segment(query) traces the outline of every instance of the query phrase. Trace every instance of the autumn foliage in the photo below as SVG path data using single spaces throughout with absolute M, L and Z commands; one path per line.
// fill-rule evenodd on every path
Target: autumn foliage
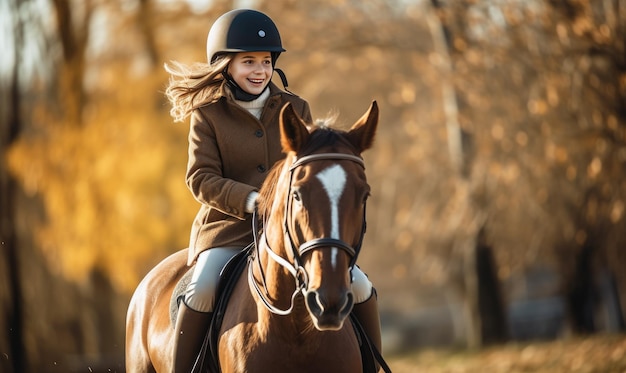
M 289 79 L 289 89 L 310 101 L 314 118 L 339 113 L 339 123 L 352 123 L 374 98 L 381 106 L 381 122 L 375 146 L 365 156 L 372 197 L 368 205 L 368 230 L 360 263 L 378 288 L 383 315 L 389 329 L 407 330 L 409 322 L 423 307 L 441 307 L 451 330 L 450 343 L 478 346 L 514 338 L 510 308 L 514 301 L 556 296 L 565 305 L 560 335 L 623 330 L 626 305 L 626 101 L 626 7 L 621 0 L 451 1 L 314 1 L 275 0 L 252 2 L 276 21 L 287 50 L 277 62 Z M 7 8 L 12 16 L 15 61 L 32 57 L 37 61 L 15 67 L 11 83 L 4 85 L 1 122 L 3 159 L 1 177 L 4 208 L 2 219 L 4 256 L 0 257 L 0 273 L 13 273 L 24 307 L 12 307 L 10 291 L 1 286 L 1 314 L 22 308 L 26 319 L 44 319 L 66 331 L 67 345 L 55 344 L 50 328 L 24 321 L 24 357 L 34 367 L 44 366 L 48 355 L 115 356 L 121 351 L 125 302 L 144 274 L 166 255 L 185 247 L 197 205 L 184 185 L 188 126 L 173 123 L 163 92 L 168 78 L 161 66 L 171 60 L 189 63 L 205 60 L 205 36 L 214 18 L 233 7 L 233 1 L 215 1 L 199 9 L 181 1 L 50 1 L 41 9 L 32 1 L 10 0 Z M 528 285 L 537 269 L 553 274 L 556 283 L 535 289 Z M 41 306 L 39 295 L 47 292 L 50 299 L 67 299 L 54 310 Z M 398 331 L 397 344 L 410 347 L 422 337 Z M 20 265 L 11 267 L 9 249 Z M 610 344 L 616 350 L 625 348 L 621 342 Z M 6 135 L 18 123 L 16 136 Z

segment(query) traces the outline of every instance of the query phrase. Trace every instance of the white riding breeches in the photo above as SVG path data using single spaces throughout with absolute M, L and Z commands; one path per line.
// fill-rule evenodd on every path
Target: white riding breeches
M 198 312 L 212 312 L 213 310 L 220 273 L 229 260 L 235 255 L 243 249 L 239 247 L 216 247 L 205 251 L 199 254 L 197 260 L 191 280 L 185 292 L 184 302 L 189 307 Z M 352 272 L 353 279 L 352 286 L 352 290 L 356 304 L 367 301 L 372 294 L 372 284 L 365 273 L 356 265 Z
M 221 271 L 231 258 L 241 251 L 242 247 L 217 247 L 206 250 L 199 254 L 197 260 L 191 280 L 186 290 L 184 300 L 187 306 L 196 311 L 201 312 L 212 312 L 214 305 L 216 293 Z

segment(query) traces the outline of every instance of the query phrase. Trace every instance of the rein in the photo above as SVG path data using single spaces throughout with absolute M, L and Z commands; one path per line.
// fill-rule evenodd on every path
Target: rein
M 285 239 L 292 251 L 295 261 L 291 263 L 272 250 L 264 233 L 262 235 L 265 244 L 263 248 L 270 258 L 283 267 L 293 276 L 296 288 L 291 297 L 290 307 L 284 310 L 273 306 L 268 298 L 269 295 L 263 269 L 260 262 L 260 252 L 257 256 L 257 261 L 263 285 L 263 292 L 253 274 L 253 265 L 248 265 L 248 280 L 249 284 L 269 311 L 275 314 L 284 316 L 290 314 L 294 307 L 295 298 L 300 292 L 305 296 L 308 285 L 308 275 L 303 264 L 302 256 L 312 251 L 326 247 L 335 247 L 344 251 L 352 258 L 349 267 L 351 273 L 361 248 L 366 228 L 366 213 L 364 207 L 362 229 L 359 241 L 355 248 L 342 240 L 328 237 L 317 238 L 306 242 L 296 248 L 287 222 L 290 214 L 289 201 L 292 182 L 295 169 L 307 163 L 320 160 L 348 160 L 356 163 L 365 168 L 363 159 L 358 156 L 340 153 L 323 153 L 304 156 L 296 160 L 289 168 L 289 190 L 286 195 L 284 222 L 283 220 Z M 258 241 L 257 213 L 256 208 L 253 215 L 253 237 L 258 252 L 260 248 Z M 351 282 L 354 279 L 351 274 Z

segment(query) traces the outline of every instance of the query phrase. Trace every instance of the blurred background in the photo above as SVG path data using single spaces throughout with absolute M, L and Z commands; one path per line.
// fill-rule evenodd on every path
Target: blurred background
M 351 125 L 375 99 L 380 104 L 381 118 L 375 146 L 364 155 L 373 192 L 368 207 L 368 228 L 360 264 L 378 289 L 386 355 L 396 372 L 429 371 L 492 371 L 557 371 L 622 372 L 626 370 L 624 323 L 626 294 L 626 0 L 327 0 L 307 1 L 285 0 L 0 0 L 0 372 L 123 372 L 125 314 L 130 296 L 142 277 L 165 256 L 186 246 L 190 227 L 198 206 L 184 185 L 188 124 L 173 123 L 164 93 L 168 77 L 162 65 L 173 60 L 189 64 L 205 60 L 206 32 L 217 17 L 232 8 L 251 7 L 266 12 L 278 25 L 286 50 L 277 65 L 287 73 L 290 90 L 310 101 L 314 118 L 339 113 L 339 127 Z

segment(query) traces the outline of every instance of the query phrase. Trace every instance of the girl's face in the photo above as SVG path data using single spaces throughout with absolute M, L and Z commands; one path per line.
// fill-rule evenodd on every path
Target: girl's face
M 272 63 L 272 58 L 270 52 L 238 52 L 230 63 L 228 71 L 234 80 L 242 89 L 248 93 L 255 95 L 261 94 L 269 82 L 270 82 L 273 70 Z

